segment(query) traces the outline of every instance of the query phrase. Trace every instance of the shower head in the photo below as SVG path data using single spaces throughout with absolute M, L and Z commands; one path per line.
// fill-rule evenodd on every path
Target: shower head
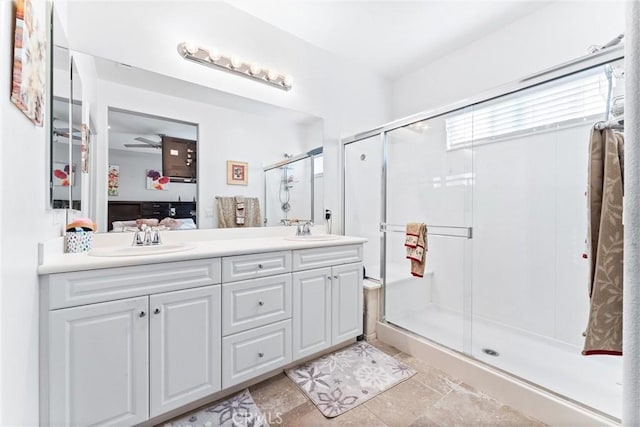
M 601 49 L 606 49 L 610 47 L 614 46 L 620 43 L 624 37 L 624 33 L 621 33 L 613 39 L 601 47 Z

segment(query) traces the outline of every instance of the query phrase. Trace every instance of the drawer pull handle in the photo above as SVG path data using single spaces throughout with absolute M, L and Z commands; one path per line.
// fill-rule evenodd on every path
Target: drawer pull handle
M 260 306 L 264 306 L 264 302 L 263 301 L 259 301 L 258 304 Z
M 158 314 L 160 313 L 160 309 L 159 308 L 155 308 L 154 313 L 154 314 Z
M 261 269 L 263 268 L 263 264 L 258 264 L 258 268 Z
M 146 314 L 145 311 L 140 311 L 139 316 L 139 317 L 143 318 L 141 317 L 145 317 Z
M 264 357 L 264 353 L 263 352 L 259 352 L 258 355 L 259 358 L 263 358 Z

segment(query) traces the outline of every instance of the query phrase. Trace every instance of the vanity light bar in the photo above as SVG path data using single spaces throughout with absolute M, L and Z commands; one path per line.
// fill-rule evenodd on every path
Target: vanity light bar
M 235 73 L 287 91 L 292 88 L 292 80 L 290 76 L 281 74 L 277 72 L 263 68 L 257 65 L 244 62 L 235 57 L 223 55 L 212 49 L 205 49 L 188 42 L 183 42 L 177 45 L 178 53 L 185 59 L 209 66 L 216 67 L 225 71 Z

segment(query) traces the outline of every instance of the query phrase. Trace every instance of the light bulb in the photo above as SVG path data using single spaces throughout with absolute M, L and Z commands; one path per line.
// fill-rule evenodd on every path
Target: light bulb
M 249 71 L 252 76 L 255 76 L 261 73 L 262 72 L 262 68 L 259 65 L 255 64 L 251 64 L 249 68 Z
M 275 81 L 279 76 L 279 74 L 277 72 L 270 70 L 267 73 L 267 79 L 270 81 Z
M 190 42 L 185 42 L 184 45 L 183 43 L 185 51 L 191 55 L 195 54 L 199 49 L 197 45 L 195 43 L 188 41 Z
M 289 75 L 285 75 L 283 81 L 283 86 L 290 88 L 291 87 L 293 82 L 293 78 Z
M 217 49 L 213 48 L 208 50 L 208 58 L 211 62 L 215 62 L 220 59 L 220 53 Z
M 230 68 L 237 69 L 242 65 L 242 61 L 237 57 L 231 57 L 230 61 L 230 65 L 232 67 Z

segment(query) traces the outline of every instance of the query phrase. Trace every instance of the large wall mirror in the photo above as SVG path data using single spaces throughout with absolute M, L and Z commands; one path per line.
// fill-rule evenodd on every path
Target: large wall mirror
M 284 154 L 297 156 L 323 147 L 323 120 L 317 117 L 230 94 L 158 73 L 140 69 L 57 45 L 60 55 L 66 54 L 75 68 L 78 100 L 53 93 L 63 101 L 70 98 L 81 115 L 79 124 L 61 126 L 51 133 L 62 134 L 65 129 L 74 134 L 86 127 L 91 134 L 86 175 L 81 169 L 82 148 L 77 149 L 61 135 L 52 137 L 52 145 L 59 144 L 69 150 L 70 168 L 76 163 L 76 182 L 80 187 L 60 199 L 59 206 L 72 207 L 96 221 L 101 232 L 126 230 L 138 218 L 162 220 L 167 218 L 175 229 L 219 227 L 217 203 L 219 199 L 241 197 L 255 199 L 260 209 L 260 225 L 278 225 L 280 222 L 263 222 L 266 210 L 274 201 L 266 201 L 264 168 L 286 159 Z M 53 68 L 54 85 L 60 88 L 70 85 L 69 72 L 61 66 Z M 306 197 L 308 218 L 313 219 L 312 204 L 315 211 L 322 211 L 321 192 L 313 198 Z M 229 179 L 228 164 L 239 164 L 244 166 L 242 180 Z M 316 188 L 322 188 L 308 167 L 308 178 L 298 175 L 297 180 L 313 181 Z

